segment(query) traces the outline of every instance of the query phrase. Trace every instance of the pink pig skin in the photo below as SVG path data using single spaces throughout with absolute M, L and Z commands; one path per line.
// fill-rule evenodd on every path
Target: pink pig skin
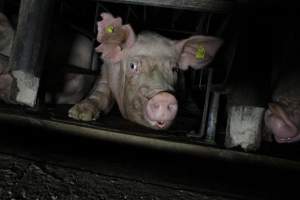
M 8 19 L 4 14 L 0 12 L 0 64 L 0 99 L 8 103 L 13 103 L 10 99 L 11 94 L 12 92 L 12 88 L 13 78 L 9 73 L 8 60 L 12 46 L 12 42 L 14 37 L 14 31 Z
M 136 37 L 130 25 L 123 25 L 119 23 L 109 23 L 117 20 L 120 22 L 119 18 L 114 18 L 110 13 L 101 13 L 103 20 L 98 23 L 98 40 L 101 44 L 96 49 L 101 55 L 104 61 L 101 74 L 93 90 L 89 96 L 78 104 L 74 105 L 69 111 L 69 117 L 79 120 L 88 121 L 97 119 L 100 113 L 105 113 L 109 112 L 115 100 L 124 118 L 132 121 L 141 125 L 155 129 L 166 129 L 171 125 L 176 115 L 178 106 L 176 98 L 171 93 L 175 91 L 173 87 L 177 80 L 177 75 L 174 69 L 177 68 L 186 69 L 190 66 L 196 69 L 203 68 L 211 62 L 222 43 L 220 39 L 214 37 L 204 36 L 196 36 L 180 41 L 174 41 L 157 34 L 148 32 L 142 33 Z M 196 52 L 200 44 L 206 51 L 206 55 L 202 61 L 196 59 Z M 113 27 L 113 31 L 106 31 L 108 26 Z
M 269 107 L 265 114 L 265 124 L 267 132 L 272 133 L 277 143 L 291 143 L 300 141 L 300 77 L 300 72 L 299 68 L 292 68 L 281 74 L 281 78 L 277 85 L 273 95 L 273 102 L 269 103 Z

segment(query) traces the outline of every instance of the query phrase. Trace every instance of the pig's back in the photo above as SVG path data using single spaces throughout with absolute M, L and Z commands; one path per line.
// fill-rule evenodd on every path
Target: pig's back
M 281 97 L 288 98 L 299 99 L 300 102 L 300 69 L 298 68 L 292 68 L 290 69 L 286 69 L 282 74 L 281 72 L 280 78 L 277 85 L 276 86 L 273 95 L 273 100 L 279 100 L 277 99 Z

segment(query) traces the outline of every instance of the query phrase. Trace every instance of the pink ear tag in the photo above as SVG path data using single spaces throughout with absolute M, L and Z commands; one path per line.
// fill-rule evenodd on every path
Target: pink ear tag
M 195 54 L 195 58 L 200 61 L 204 60 L 206 52 L 204 47 L 200 44 L 199 44 Z

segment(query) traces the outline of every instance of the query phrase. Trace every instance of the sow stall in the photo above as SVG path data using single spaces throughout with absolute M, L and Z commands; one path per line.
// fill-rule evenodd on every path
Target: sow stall
M 276 36 L 281 30 L 273 34 L 273 38 L 269 36 L 276 25 L 284 23 L 290 16 L 284 16 L 279 20 L 270 10 L 269 17 L 260 16 L 259 9 L 253 14 L 255 9 L 250 2 L 225 0 L 177 1 L 170 0 L 166 1 L 120 0 L 116 1 L 104 0 L 74 1 L 70 0 L 52 1 L 48 0 L 44 1 L 35 0 L 9 1 L 3 0 L 0 5 L 5 14 L 15 19 L 14 25 L 16 30 L 13 49 L 9 58 L 10 71 L 15 79 L 10 98 L 10 104 L 0 103 L 0 120 L 10 124 L 25 124 L 63 133 L 73 134 L 96 139 L 145 147 L 162 151 L 169 151 L 177 153 L 185 153 L 238 164 L 251 164 L 298 171 L 300 167 L 298 152 L 300 148 L 297 144 L 280 145 L 260 133 L 261 140 L 259 146 L 245 150 L 240 147 L 231 147 L 225 143 L 228 137 L 229 108 L 232 104 L 242 106 L 253 106 L 257 108 L 265 109 L 271 95 L 269 83 L 272 79 L 272 62 L 282 62 L 276 58 L 276 53 L 269 51 L 268 45 L 284 44 L 285 41 L 278 40 Z M 222 38 L 224 43 L 211 64 L 205 69 L 197 70 L 177 71 L 179 80 L 176 86 L 177 97 L 179 104 L 179 111 L 173 126 L 169 130 L 157 131 L 142 127 L 123 118 L 116 106 L 108 116 L 101 116 L 98 120 L 91 122 L 81 122 L 68 118 L 68 110 L 72 105 L 59 104 L 55 103 L 56 89 L 60 87 L 62 74 L 68 72 L 96 77 L 101 67 L 101 59 L 94 49 L 91 49 L 89 66 L 75 66 L 68 63 L 67 57 L 54 58 L 57 65 L 53 66 L 53 57 L 48 58 L 52 48 L 58 50 L 56 46 L 60 41 L 53 36 L 59 27 L 66 27 L 70 30 L 83 35 L 92 41 L 94 48 L 98 44 L 96 39 L 97 31 L 96 24 L 102 12 L 108 12 L 121 17 L 126 23 L 130 23 L 137 33 L 147 29 L 176 40 L 197 34 L 210 35 Z M 47 98 L 48 93 L 52 94 L 52 98 Z M 49 87 L 48 80 L 53 80 Z

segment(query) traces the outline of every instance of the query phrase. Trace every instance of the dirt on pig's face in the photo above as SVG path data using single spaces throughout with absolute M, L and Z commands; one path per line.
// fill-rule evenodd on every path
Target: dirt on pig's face
M 139 38 L 136 44 L 128 53 L 126 59 L 122 60 L 121 65 L 122 72 L 124 75 L 123 82 L 123 105 L 120 105 L 124 117 L 140 124 L 155 129 L 165 129 L 170 126 L 176 115 L 178 106 L 176 98 L 173 95 L 174 89 L 173 87 L 177 79 L 177 75 L 176 71 L 177 65 L 176 63 L 177 53 L 171 41 L 147 35 L 149 36 Z

